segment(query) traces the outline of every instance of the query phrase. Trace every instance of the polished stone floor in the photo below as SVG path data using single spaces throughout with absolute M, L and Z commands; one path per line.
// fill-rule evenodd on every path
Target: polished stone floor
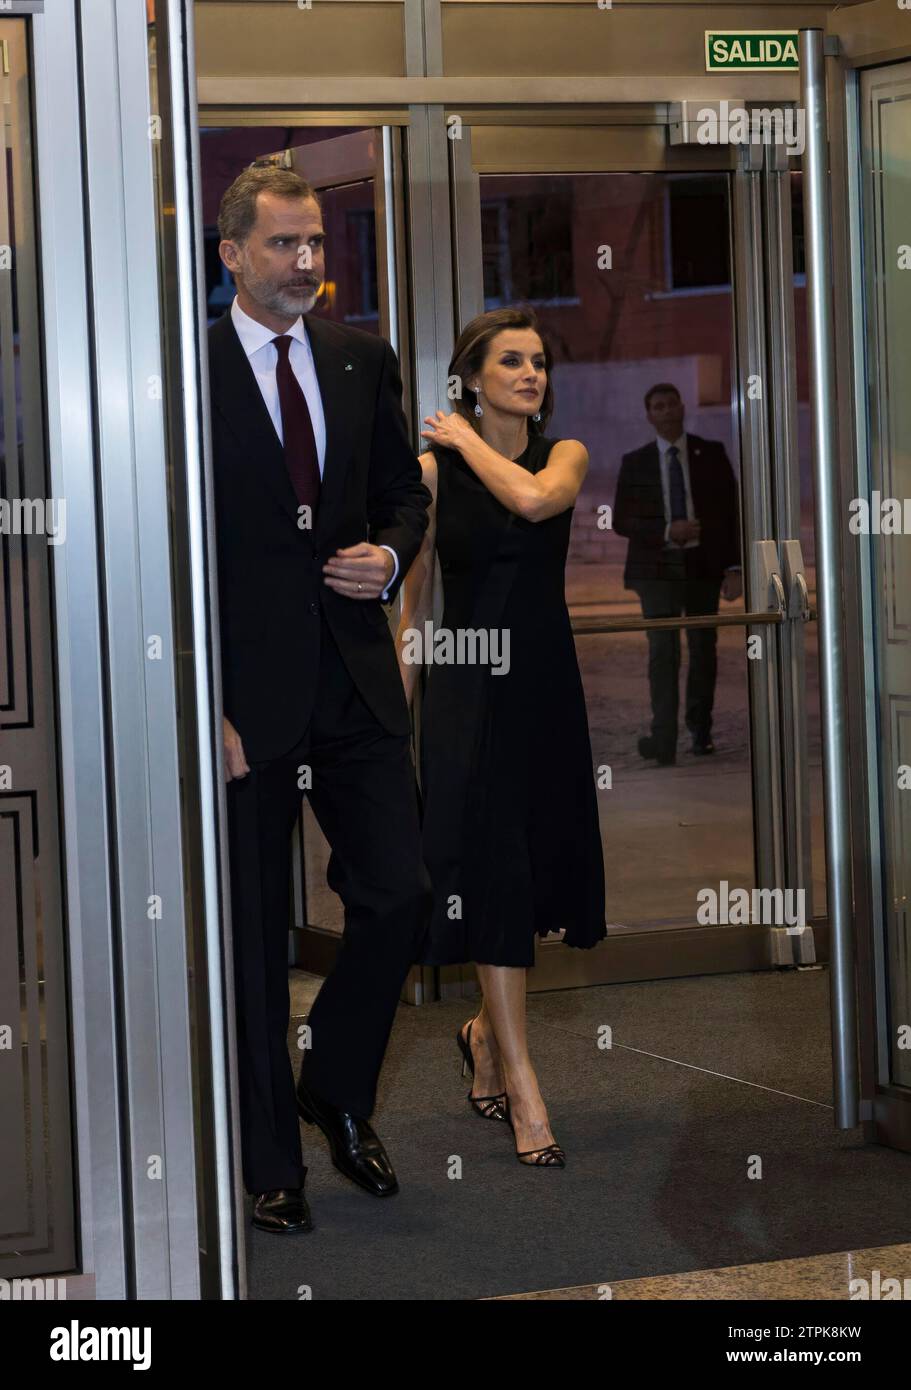
M 908 1299 L 911 1295 L 911 1244 L 904 1244 L 724 1268 L 694 1271 L 572 1288 L 555 1289 L 505 1296 L 507 1300 L 543 1299 L 556 1300 L 812 1300 Z

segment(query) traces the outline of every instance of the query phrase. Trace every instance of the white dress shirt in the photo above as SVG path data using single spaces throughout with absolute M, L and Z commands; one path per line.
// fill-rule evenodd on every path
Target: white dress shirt
M 276 372 L 278 353 L 273 341 L 277 335 L 274 331 L 245 313 L 235 295 L 231 308 L 232 322 L 249 361 L 279 441 L 284 444 L 281 411 Z M 304 326 L 303 315 L 285 331 L 292 340 L 289 352 L 290 365 L 306 399 L 312 424 L 321 480 L 324 473 L 326 446 L 326 431 L 325 416 L 310 341 Z M 380 599 L 387 602 L 388 589 L 395 581 L 399 568 L 398 556 L 391 546 L 383 545 L 394 558 L 394 571 Z
M 699 541 L 694 539 L 680 543 L 670 540 L 671 510 L 668 451 L 673 447 L 677 447 L 684 482 L 686 505 L 686 519 L 690 521 L 697 520 L 693 506 L 690 482 L 686 435 L 684 431 L 675 441 L 669 442 L 656 434 L 655 439 L 659 454 L 660 473 L 666 525 L 665 536 L 666 547 L 673 550 L 685 548 L 693 548 L 699 545 Z

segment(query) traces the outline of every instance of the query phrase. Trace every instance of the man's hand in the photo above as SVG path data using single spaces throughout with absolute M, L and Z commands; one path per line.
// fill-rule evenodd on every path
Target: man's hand
M 241 739 L 237 731 L 227 718 L 223 718 L 223 733 L 226 783 L 249 773 L 250 769 L 247 763 Z
M 669 539 L 678 545 L 691 540 L 699 541 L 701 534 L 701 524 L 698 520 L 692 521 L 681 519 L 670 522 L 668 534 Z
M 723 577 L 721 589 L 722 596 L 726 601 L 733 602 L 740 598 L 743 591 L 742 574 L 738 571 L 726 571 Z
M 365 541 L 352 546 L 338 549 L 335 556 L 331 557 L 323 567 L 324 582 L 337 593 L 356 599 L 374 599 L 380 597 L 390 581 L 395 568 L 395 560 L 388 550 Z

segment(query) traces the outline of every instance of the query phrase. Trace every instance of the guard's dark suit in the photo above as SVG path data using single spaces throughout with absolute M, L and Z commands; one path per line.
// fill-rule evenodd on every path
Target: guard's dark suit
M 613 530 L 629 539 L 623 585 L 639 594 L 645 618 L 717 613 L 724 570 L 740 564 L 740 540 L 737 483 L 723 444 L 686 433 L 687 455 L 693 511 L 701 524 L 700 544 L 689 548 L 668 548 L 665 541 L 666 521 L 657 444 L 653 442 L 627 454 L 622 459 L 613 512 Z M 652 735 L 661 753 L 674 754 L 677 739 L 680 644 L 678 631 L 648 632 Z M 685 721 L 695 740 L 706 743 L 710 736 L 717 666 L 715 627 L 687 630 L 689 655 Z
M 224 713 L 240 734 L 251 773 L 227 786 L 244 1176 L 248 1192 L 302 1186 L 304 1178 L 293 1076 L 287 1049 L 289 1013 L 287 946 L 290 912 L 290 843 L 308 767 L 311 805 L 332 850 L 327 879 L 345 904 L 345 931 L 338 958 L 311 1011 L 312 1047 L 303 1053 L 307 1086 L 336 1106 L 367 1118 L 373 1109 L 376 1083 L 402 984 L 422 940 L 430 899 L 429 881 L 421 860 L 417 792 L 410 749 L 410 722 L 390 630 L 380 601 L 343 598 L 323 582 L 322 565 L 336 550 L 364 540 L 393 547 L 400 563 L 392 595 L 416 557 L 426 526 L 430 495 L 407 437 L 396 357 L 383 339 L 309 315 L 305 319 L 325 415 L 326 447 L 319 506 L 312 531 L 298 526 L 298 505 L 279 440 L 229 312 L 211 328 L 209 338 Z

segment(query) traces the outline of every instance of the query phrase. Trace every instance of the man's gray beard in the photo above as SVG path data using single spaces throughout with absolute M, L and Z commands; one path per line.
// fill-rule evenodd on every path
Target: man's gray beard
M 314 306 L 318 297 L 318 291 L 311 291 L 306 294 L 289 290 L 275 290 L 267 301 L 260 301 L 267 308 L 274 312 L 284 315 L 296 317 L 308 313 Z
M 244 278 L 245 287 L 253 299 L 264 308 L 284 316 L 293 317 L 310 312 L 318 299 L 319 289 L 305 293 L 285 288 L 271 288 L 266 280 L 248 274 Z
M 276 312 L 297 316 L 306 314 L 312 310 L 317 300 L 319 291 L 312 291 L 305 294 L 288 290 L 276 292 L 274 303 L 268 306 Z

